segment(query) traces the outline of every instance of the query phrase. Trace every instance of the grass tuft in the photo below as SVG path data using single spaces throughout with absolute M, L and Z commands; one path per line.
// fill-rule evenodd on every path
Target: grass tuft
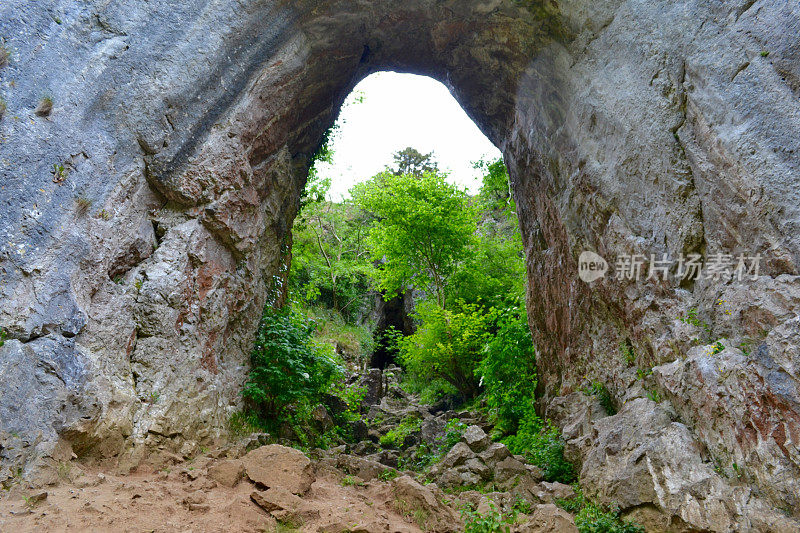
M 48 96 L 43 96 L 40 100 L 38 105 L 34 111 L 35 115 L 42 117 L 46 117 L 50 115 L 52 111 L 54 103 L 52 97 Z

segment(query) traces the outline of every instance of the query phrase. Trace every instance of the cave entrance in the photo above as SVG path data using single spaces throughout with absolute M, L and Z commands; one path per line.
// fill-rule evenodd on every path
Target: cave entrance
M 404 168 L 395 155 L 410 151 L 426 165 L 430 165 L 447 175 L 447 180 L 475 195 L 481 187 L 482 172 L 475 167 L 476 160 L 497 160 L 503 155 L 480 130 L 442 83 L 430 77 L 384 71 L 370 75 L 357 84 L 345 101 L 334 125 L 328 132 L 325 143 L 310 171 L 306 196 L 325 194 L 325 201 L 332 204 L 347 205 L 350 201 L 350 190 L 355 184 L 369 179 L 388 168 L 397 173 Z M 359 310 L 349 303 L 342 315 L 354 325 L 368 325 L 373 335 L 372 353 L 362 354 L 365 364 L 372 368 L 384 369 L 395 363 L 395 351 L 391 341 L 392 331 L 407 336 L 414 332 L 413 315 L 416 300 L 422 295 L 412 287 L 389 298 L 371 289 L 364 299 L 352 294 L 358 284 L 338 288 L 329 283 L 319 291 L 318 301 L 327 305 L 338 301 L 334 293 L 350 291 L 347 302 L 358 301 Z M 317 252 L 325 256 L 325 267 L 335 270 L 333 254 L 325 251 L 317 233 Z M 319 222 L 319 232 L 338 231 L 335 240 L 344 238 L 340 230 Z M 311 284 L 313 275 L 306 272 L 305 281 Z M 295 291 L 306 292 L 307 287 L 296 287 Z M 298 220 L 304 221 L 302 212 Z

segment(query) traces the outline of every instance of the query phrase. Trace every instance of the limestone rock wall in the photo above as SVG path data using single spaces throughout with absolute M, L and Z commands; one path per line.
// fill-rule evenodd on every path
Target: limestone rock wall
M 798 316 L 800 93 L 800 7 L 780 0 L 700 1 L 477 0 L 189 1 L 182 2 L 9 0 L 0 5 L 0 38 L 12 57 L 0 73 L 0 94 L 8 105 L 0 124 L 0 324 L 12 338 L 0 350 L 0 478 L 52 468 L 70 454 L 132 466 L 157 446 L 186 451 L 225 434 L 226 421 L 238 403 L 254 328 L 275 276 L 279 278 L 309 159 L 349 90 L 369 72 L 392 69 L 429 75 L 445 82 L 476 123 L 503 150 L 511 172 L 528 257 L 530 322 L 539 350 L 543 412 L 590 380 L 604 381 L 621 407 L 646 395 L 635 370 L 658 367 L 648 386 L 663 396 L 688 439 L 698 443 L 697 464 L 735 463 L 747 472 L 743 479 L 718 478 L 719 487 L 744 482 L 758 499 L 793 514 L 799 476 Z M 577 257 L 588 248 L 611 260 L 619 254 L 757 254 L 764 258 L 756 280 L 604 280 L 587 285 L 577 277 Z M 636 504 L 701 529 L 709 513 L 683 513 L 673 499 L 649 499 Z M 711 529 L 722 531 L 743 523 L 747 501 L 727 508 Z M 601 438 L 590 447 L 574 446 L 577 461 L 592 461 L 606 445 Z M 34 113 L 44 95 L 54 102 L 49 117 Z M 659 458 L 658 475 L 684 471 Z M 723 339 L 722 354 L 696 347 Z M 696 308 L 699 318 L 690 324 L 678 319 Z M 635 353 L 633 363 L 621 355 L 621 342 Z

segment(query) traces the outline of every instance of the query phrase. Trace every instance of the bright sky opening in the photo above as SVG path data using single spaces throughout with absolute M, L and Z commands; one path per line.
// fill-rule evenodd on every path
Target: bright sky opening
M 476 126 L 455 100 L 444 85 L 428 77 L 390 72 L 382 72 L 369 76 L 357 85 L 344 107 L 340 117 L 341 129 L 332 142 L 334 153 L 332 164 L 320 163 L 320 176 L 331 177 L 332 183 L 328 198 L 337 201 L 349 196 L 348 191 L 355 183 L 369 179 L 392 162 L 392 154 L 409 146 L 423 153 L 433 152 L 441 170 L 449 172 L 449 180 L 467 188 L 475 194 L 480 186 L 481 172 L 473 168 L 473 162 L 483 158 L 492 160 L 501 157 L 501 153 Z M 363 103 L 354 102 L 357 96 L 363 96 Z

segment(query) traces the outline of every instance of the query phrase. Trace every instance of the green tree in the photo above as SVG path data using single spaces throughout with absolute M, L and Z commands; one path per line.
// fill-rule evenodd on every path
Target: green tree
M 474 163 L 474 168 L 481 170 L 484 174 L 482 180 L 482 185 L 479 197 L 483 209 L 487 211 L 493 211 L 504 212 L 512 215 L 517 210 L 511 194 L 508 170 L 501 157 L 495 160 L 489 161 L 482 159 Z
M 267 306 L 260 323 L 251 357 L 251 370 L 242 394 L 257 415 L 260 422 L 266 426 L 275 425 L 289 418 L 289 411 L 306 410 L 318 402 L 322 394 L 329 390 L 333 382 L 341 378 L 343 370 L 324 349 L 314 344 L 312 338 L 314 325 L 302 316 L 291 312 L 288 308 L 276 312 Z
M 400 175 L 384 172 L 369 181 L 356 185 L 351 192 L 356 204 L 376 218 L 366 239 L 374 261 L 384 261 L 373 273 L 380 287 L 386 294 L 394 295 L 412 285 L 421 289 L 441 307 L 445 306 L 446 289 L 449 278 L 455 271 L 459 262 L 467 256 L 476 231 L 476 214 L 465 191 L 446 181 L 443 175 L 428 172 L 420 176 Z
M 443 309 L 432 302 L 423 302 L 418 306 L 417 315 L 420 325 L 415 333 L 399 341 L 401 360 L 412 373 L 430 380 L 442 379 L 454 387 L 465 400 L 478 396 L 480 385 L 475 371 L 481 361 L 486 343 L 489 339 L 489 328 L 491 324 L 491 318 L 480 306 L 472 304 L 461 304 L 458 313 Z
M 397 175 L 403 175 L 408 174 L 416 176 L 421 176 L 427 173 L 439 173 L 438 165 L 434 159 L 434 153 L 423 154 L 411 147 L 408 147 L 403 150 L 396 152 L 393 156 L 395 166 L 389 167 L 392 172 Z
M 349 202 L 339 203 L 322 201 L 308 203 L 297 217 L 293 230 L 294 242 L 290 286 L 303 289 L 303 298 L 310 303 L 321 303 L 341 313 L 344 318 L 351 318 L 362 307 L 369 288 L 368 274 L 371 270 L 366 242 L 364 214 Z

